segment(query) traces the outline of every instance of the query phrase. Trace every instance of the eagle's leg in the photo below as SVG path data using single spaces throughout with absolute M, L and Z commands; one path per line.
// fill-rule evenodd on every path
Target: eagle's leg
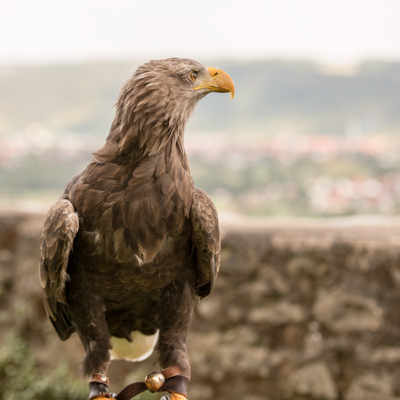
M 189 360 L 185 341 L 189 330 L 195 302 L 195 294 L 193 288 L 191 288 L 188 282 L 180 283 L 175 282 L 165 289 L 163 297 L 162 316 L 158 346 L 160 366 L 164 369 L 173 366 L 178 366 L 183 370 L 181 374 L 189 379 L 191 374 Z M 179 394 L 171 392 L 173 400 L 178 400 Z
M 80 290 L 75 293 L 72 289 L 69 298 L 69 304 L 72 312 L 76 330 L 84 347 L 86 354 L 82 362 L 82 371 L 84 375 L 89 376 L 96 374 L 105 374 L 110 361 L 110 357 L 109 350 L 111 349 L 110 336 L 105 317 L 105 308 L 103 300 L 89 290 Z M 102 393 L 108 395 L 108 385 L 100 382 L 89 382 L 90 399 L 96 398 Z

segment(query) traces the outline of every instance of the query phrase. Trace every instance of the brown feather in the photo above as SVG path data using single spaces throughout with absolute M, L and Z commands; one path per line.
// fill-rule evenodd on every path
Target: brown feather
M 139 330 L 146 334 L 160 333 L 159 349 L 161 368 L 179 364 L 185 376 L 191 376 L 185 343 L 193 310 L 196 293 L 202 297 L 209 294 L 219 268 L 220 240 L 217 214 L 213 203 L 204 191 L 195 189 L 183 143 L 185 126 L 196 105 L 206 92 L 193 90 L 195 84 L 188 76 L 194 70 L 206 77 L 210 76 L 207 69 L 193 60 L 181 59 L 168 59 L 147 63 L 140 67 L 124 85 L 117 100 L 115 117 L 104 146 L 93 153 L 94 157 L 85 170 L 69 181 L 61 198 L 50 210 L 45 221 L 41 243 L 40 267 L 39 271 L 45 307 L 61 339 L 65 340 L 76 330 L 86 350 L 83 366 L 86 374 L 105 371 L 109 361 L 110 335 L 129 338 L 132 331 Z

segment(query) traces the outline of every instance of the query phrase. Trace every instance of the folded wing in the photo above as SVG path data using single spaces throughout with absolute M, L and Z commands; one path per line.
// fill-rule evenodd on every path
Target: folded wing
M 40 263 L 39 268 L 40 282 L 43 292 L 43 298 L 46 311 L 57 332 L 62 340 L 65 340 L 75 331 L 69 319 L 66 307 L 65 286 L 69 278 L 67 272 L 68 261 L 72 248 L 74 239 L 79 229 L 79 220 L 71 203 L 67 200 L 58 200 L 51 208 L 48 213 L 45 221 L 40 244 Z
M 220 255 L 221 243 L 217 211 L 211 199 L 205 191 L 196 188 L 194 192 L 190 217 L 193 230 L 192 238 L 194 245 L 194 254 L 196 261 L 197 276 L 196 277 L 196 293 L 202 298 L 208 296 L 213 288 L 214 282 L 218 272 L 220 264 Z

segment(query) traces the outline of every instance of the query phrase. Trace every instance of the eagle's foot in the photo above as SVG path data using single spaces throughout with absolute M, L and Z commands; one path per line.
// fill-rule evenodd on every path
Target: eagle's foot
M 170 391 L 171 397 L 167 396 L 163 396 L 160 400 L 187 400 L 187 397 L 181 394 L 174 392 Z
M 110 399 L 115 400 L 116 394 L 114 393 L 105 392 L 101 392 L 99 393 L 98 393 L 92 397 L 91 395 L 88 399 L 89 400 L 95 400 L 93 399 L 99 400 L 103 400 Z
M 94 383 L 90 385 L 90 391 L 89 395 L 88 400 L 92 400 L 97 399 L 95 400 L 115 399 L 117 394 L 108 392 L 108 391 L 107 387 L 104 387 L 105 385 Z

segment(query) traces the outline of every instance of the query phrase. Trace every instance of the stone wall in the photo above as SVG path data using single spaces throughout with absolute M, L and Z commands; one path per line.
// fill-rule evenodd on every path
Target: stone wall
M 356 219 L 280 222 L 269 220 L 260 223 L 222 218 L 223 236 L 222 266 L 213 294 L 198 304 L 188 342 L 193 374 L 188 397 L 193 400 L 214 399 L 278 400 L 282 399 L 371 400 L 400 400 L 400 224 L 398 220 L 361 220 Z M 4 332 L 15 328 L 29 343 L 36 355 L 44 372 L 58 363 L 60 359 L 66 360 L 75 372 L 84 353 L 76 336 L 64 343 L 60 342 L 46 318 L 42 305 L 37 273 L 38 245 L 44 215 L 39 213 L 3 212 L 0 217 L 0 345 L 4 344 Z M 134 380 L 142 380 L 145 375 L 156 368 L 154 355 L 144 363 L 134 364 L 120 361 L 111 363 L 109 374 L 116 391 Z

